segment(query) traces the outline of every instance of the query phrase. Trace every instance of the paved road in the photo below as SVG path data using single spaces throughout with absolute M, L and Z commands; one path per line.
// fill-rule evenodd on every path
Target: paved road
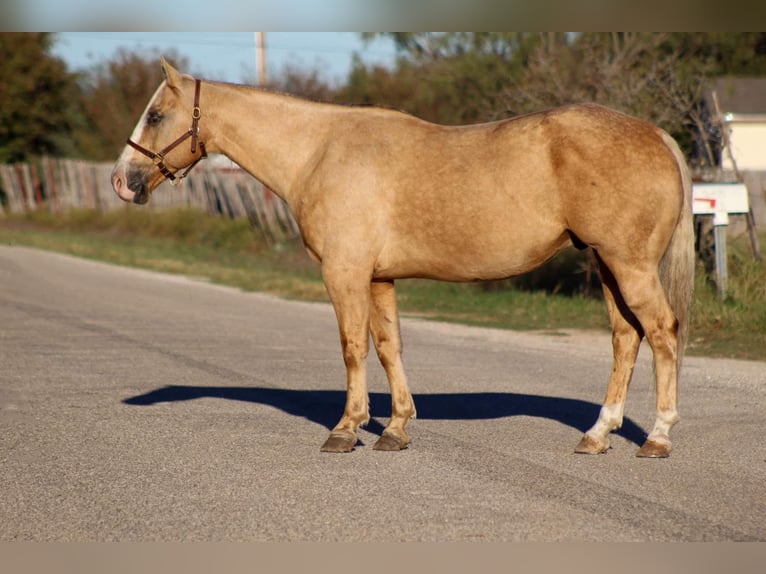
M 373 420 L 353 454 L 322 454 L 318 449 L 343 408 L 343 370 L 333 313 L 328 305 L 290 302 L 178 277 L 122 268 L 24 248 L 1 246 L 0 251 L 0 534 L 2 540 L 231 540 L 392 541 L 419 540 L 766 540 L 766 363 L 690 358 L 681 387 L 682 422 L 674 429 L 674 452 L 668 460 L 640 460 L 633 456 L 653 419 L 650 355 L 643 348 L 627 407 L 628 420 L 607 454 L 593 457 L 572 454 L 581 433 L 595 420 L 611 363 L 608 338 L 602 335 L 547 336 L 441 324 L 412 319 L 404 320 L 405 359 L 420 417 L 409 425 L 414 444 L 402 453 L 375 452 L 370 448 L 390 412 L 382 369 L 371 361 L 370 385 Z

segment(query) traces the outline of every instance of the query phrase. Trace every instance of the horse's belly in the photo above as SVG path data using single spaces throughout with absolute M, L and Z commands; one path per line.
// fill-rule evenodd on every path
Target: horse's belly
M 437 244 L 425 241 L 416 241 L 389 243 L 376 263 L 375 277 L 390 279 L 416 277 L 455 281 L 470 281 L 500 279 L 525 273 L 540 266 L 564 248 L 572 244 L 565 230 L 554 233 L 542 233 L 533 238 L 504 238 L 492 240 L 480 236 L 473 238 L 464 237 L 460 242 L 444 242 Z

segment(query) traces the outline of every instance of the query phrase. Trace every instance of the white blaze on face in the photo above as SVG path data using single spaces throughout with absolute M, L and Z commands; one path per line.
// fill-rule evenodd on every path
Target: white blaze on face
M 126 145 L 123 150 L 116 163 L 112 173 L 112 184 L 115 191 L 121 199 L 131 202 L 135 196 L 135 191 L 128 189 L 127 184 L 127 168 L 133 155 L 137 153 L 132 147 Z M 140 117 L 130 137 L 133 142 L 139 142 L 146 127 L 146 117 L 149 110 L 162 89 L 164 88 L 166 82 L 162 82 L 153 95 Z

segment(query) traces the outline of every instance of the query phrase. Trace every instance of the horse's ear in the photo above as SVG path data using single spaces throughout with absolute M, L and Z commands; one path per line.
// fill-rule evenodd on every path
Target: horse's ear
M 161 62 L 163 73 L 168 86 L 172 88 L 180 87 L 181 83 L 181 76 L 179 72 L 170 64 L 167 61 L 163 56 Z

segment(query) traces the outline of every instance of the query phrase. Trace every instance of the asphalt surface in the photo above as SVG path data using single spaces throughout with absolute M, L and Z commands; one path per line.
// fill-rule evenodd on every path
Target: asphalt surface
M 291 302 L 180 277 L 123 268 L 19 247 L 0 246 L 0 540 L 70 541 L 283 540 L 330 541 L 443 541 L 466 540 L 671 541 L 766 540 L 766 363 L 688 358 L 680 387 L 681 423 L 673 429 L 674 450 L 669 460 L 636 459 L 634 454 L 654 420 L 650 352 L 642 348 L 627 405 L 626 420 L 605 456 L 574 455 L 573 450 L 583 432 L 595 421 L 611 364 L 609 338 L 602 333 L 532 334 L 434 323 L 411 318 L 402 321 L 406 365 L 419 414 L 409 425 L 412 447 L 396 454 L 371 450 L 390 413 L 385 377 L 373 356 L 369 361 L 372 420 L 353 454 L 325 454 L 318 450 L 343 410 L 345 381 L 334 315 L 329 305 Z

